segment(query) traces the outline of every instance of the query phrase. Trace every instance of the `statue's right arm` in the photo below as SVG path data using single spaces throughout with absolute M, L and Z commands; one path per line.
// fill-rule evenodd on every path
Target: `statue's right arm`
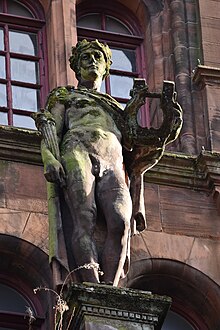
M 44 174 L 47 181 L 52 182 L 63 184 L 63 183 L 65 179 L 65 173 L 62 164 L 60 163 L 60 159 L 57 159 L 52 153 L 47 146 L 47 145 L 43 139 L 41 145 L 41 150 L 42 158 L 44 166 Z M 57 141 L 56 140 L 58 147 L 62 140 L 62 136 L 64 124 L 65 108 L 64 104 L 59 103 L 57 102 L 54 106 L 54 107 L 50 109 L 50 111 L 55 121 L 56 125 L 56 134 L 54 137 Z

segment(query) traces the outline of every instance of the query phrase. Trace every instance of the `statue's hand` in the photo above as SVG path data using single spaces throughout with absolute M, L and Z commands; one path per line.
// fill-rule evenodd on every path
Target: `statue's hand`
M 59 161 L 54 158 L 52 162 L 51 160 L 50 163 L 46 164 L 45 165 L 45 169 L 44 174 L 47 181 L 51 182 L 58 183 L 62 186 L 66 185 L 65 184 L 65 173 L 62 165 Z
M 146 83 L 145 79 L 143 79 L 135 78 L 134 81 L 133 89 L 130 92 L 130 96 L 134 99 L 136 103 L 140 103 L 139 106 L 143 105 L 145 102 L 146 97 L 148 93 L 148 85 Z

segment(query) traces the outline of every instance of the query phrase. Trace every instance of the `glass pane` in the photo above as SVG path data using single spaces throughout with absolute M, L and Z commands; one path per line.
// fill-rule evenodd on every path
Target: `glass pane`
M 136 72 L 136 55 L 134 50 L 116 49 L 111 49 L 112 51 L 112 60 L 113 62 L 111 67 L 112 69 L 125 71 L 132 72 Z
M 5 57 L 4 56 L 0 56 L 0 78 L 6 79 L 4 78 L 6 77 L 5 70 Z
M 6 85 L 0 84 L 0 106 L 5 107 L 7 106 L 7 102 L 6 91 Z
M 34 89 L 22 87 L 14 86 L 12 86 L 12 100 L 13 108 L 16 109 L 26 110 L 34 112 L 36 112 L 38 108 L 38 91 Z
M 91 14 L 81 17 L 78 21 L 77 26 L 82 27 L 94 29 L 101 29 L 101 18 L 100 14 Z
M 111 75 L 110 77 L 111 95 L 115 97 L 130 98 L 130 90 L 132 89 L 133 85 L 133 78 L 123 76 L 119 76 Z
M 13 80 L 26 82 L 30 83 L 34 83 L 34 84 L 38 83 L 39 79 L 38 78 L 38 64 L 37 62 L 21 60 L 19 59 L 11 59 L 11 79 Z
M 0 12 L 3 12 L 3 0 L 0 0 Z
M 12 52 L 30 55 L 37 55 L 37 35 L 32 33 L 21 32 L 13 31 L 9 31 L 9 37 L 10 51 Z
M 112 32 L 125 34 L 132 35 L 132 34 L 128 27 L 123 23 L 117 19 L 110 16 L 106 16 L 106 30 Z
M 31 117 L 20 115 L 14 114 L 13 117 L 13 126 L 24 128 L 36 130 L 35 122 L 34 121 Z
M 101 93 L 106 93 L 105 83 L 105 79 L 103 82 L 102 80 L 101 88 L 100 89 Z
M 29 306 L 29 304 L 27 300 L 15 290 L 12 288 L 6 285 L 2 284 L 0 284 L 0 293 L 1 291 L 0 300 L 0 310 L 4 311 L 8 311 L 15 312 L 25 313 L 26 309 L 26 306 Z
M 27 8 L 20 4 L 16 1 L 9 0 L 11 1 L 7 1 L 8 11 L 8 13 L 13 15 L 27 17 L 32 18 L 34 17 L 30 11 Z
M 4 34 L 3 29 L 0 28 L 0 50 L 4 50 Z
M 7 113 L 3 112 L 0 112 L 0 125 L 8 125 L 8 120 Z
M 175 329 L 182 330 L 195 330 L 184 318 L 177 314 L 171 311 L 169 311 L 164 323 L 162 327 L 162 330 L 177 330 Z

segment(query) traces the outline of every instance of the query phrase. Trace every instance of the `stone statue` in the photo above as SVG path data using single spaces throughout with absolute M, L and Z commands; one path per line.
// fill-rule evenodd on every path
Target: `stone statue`
M 135 80 L 130 99 L 124 110 L 115 99 L 108 95 L 100 93 L 101 82 L 109 73 L 111 62 L 111 52 L 108 46 L 103 44 L 96 40 L 90 42 L 83 40 L 73 47 L 70 59 L 70 66 L 75 72 L 79 83 L 77 88 L 70 86 L 56 88 L 50 93 L 45 110 L 35 115 L 36 125 L 42 134 L 42 157 L 44 165 L 45 176 L 48 182 L 48 193 L 50 232 L 50 258 L 56 283 L 63 280 L 67 273 L 78 267 L 76 282 L 101 282 L 110 283 L 117 286 L 121 276 L 126 275 L 129 250 L 129 240 L 131 227 L 141 231 L 146 227 L 144 211 L 143 194 L 143 175 L 145 171 L 155 165 L 161 157 L 166 144 L 176 139 L 182 124 L 182 111 L 175 98 L 174 83 L 170 82 L 164 82 L 163 93 L 150 93 L 144 80 L 140 79 Z M 163 123 L 159 129 L 140 127 L 137 122 L 137 111 L 144 104 L 146 97 L 160 97 L 163 114 Z M 97 220 L 105 222 L 107 230 L 102 251 L 98 254 L 94 236 Z M 100 275 L 99 268 L 105 273 Z

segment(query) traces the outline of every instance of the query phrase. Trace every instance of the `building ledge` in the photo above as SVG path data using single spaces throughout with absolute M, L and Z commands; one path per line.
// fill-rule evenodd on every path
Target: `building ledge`
M 207 151 L 203 151 L 198 155 L 189 155 L 178 153 L 173 153 L 165 152 L 164 155 L 157 165 L 149 171 L 145 173 L 145 181 L 151 183 L 164 184 L 172 186 L 184 187 L 199 190 L 204 190 L 211 191 L 214 185 L 220 185 L 220 153 L 215 153 Z
M 203 190 L 209 192 L 215 191 L 216 187 L 220 187 L 220 153 L 216 153 L 207 151 L 203 151 L 198 155 L 189 155 L 175 152 L 165 152 L 162 158 L 157 165 L 145 173 L 145 182 L 173 186 L 189 188 L 197 190 Z M 41 138 L 39 132 L 32 130 L 28 130 L 6 126 L 0 126 L 0 159 L 5 160 L 37 165 L 42 166 L 40 147 Z
M 203 89 L 207 83 L 208 84 L 211 83 L 220 84 L 220 68 L 207 66 L 203 65 L 198 65 L 194 70 L 192 79 L 194 83 L 199 89 Z
M 40 135 L 37 131 L 18 128 L 16 127 L 4 126 L 0 126 L 0 159 L 4 160 L 8 160 L 21 162 L 34 164 L 38 165 L 42 164 L 41 158 L 40 147 L 40 143 L 41 139 Z

